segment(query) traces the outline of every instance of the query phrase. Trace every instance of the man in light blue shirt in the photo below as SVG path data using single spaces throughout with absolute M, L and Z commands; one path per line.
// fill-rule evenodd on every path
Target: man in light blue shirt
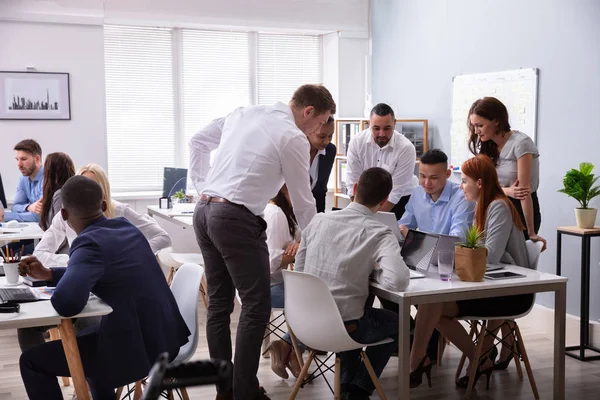
M 4 220 L 9 221 L 13 220 L 25 222 L 39 222 L 42 208 L 43 179 L 44 171 L 41 161 L 42 153 L 40 145 L 34 140 L 30 139 L 26 139 L 18 143 L 14 148 L 18 167 L 22 175 L 19 180 L 11 211 L 4 212 Z
M 438 149 L 432 149 L 425 153 L 421 158 L 419 166 L 419 180 L 420 186 L 414 189 L 406 206 L 406 210 L 399 222 L 402 233 L 405 237 L 409 229 L 418 229 L 423 231 L 460 237 L 463 242 L 465 238 L 465 232 L 473 222 L 475 203 L 466 201 L 463 193 L 458 184 L 448 180 L 451 174 L 448 164 L 448 159 L 445 153 Z

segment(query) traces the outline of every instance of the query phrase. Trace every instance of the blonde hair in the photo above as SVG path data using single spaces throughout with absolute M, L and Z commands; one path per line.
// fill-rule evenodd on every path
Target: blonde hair
M 110 186 L 108 178 L 103 168 L 96 164 L 88 164 L 78 169 L 77 175 L 82 175 L 87 172 L 94 174 L 99 185 L 101 186 L 103 194 L 103 198 L 107 203 L 107 209 L 104 214 L 108 218 L 114 218 L 114 205 L 111 196 Z

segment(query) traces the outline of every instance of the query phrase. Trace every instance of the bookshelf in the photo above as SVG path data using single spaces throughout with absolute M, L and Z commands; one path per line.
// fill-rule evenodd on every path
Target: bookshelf
M 369 127 L 369 120 L 357 118 L 341 118 L 336 121 L 334 138 L 337 151 L 334 166 L 335 181 L 334 200 L 334 207 L 338 207 L 338 199 L 342 198 L 349 200 L 348 190 L 346 182 L 347 154 L 349 143 L 353 136 Z M 396 130 L 409 139 L 415 146 L 417 158 L 415 163 L 418 163 L 420 158 L 428 149 L 428 120 L 424 119 L 396 119 Z

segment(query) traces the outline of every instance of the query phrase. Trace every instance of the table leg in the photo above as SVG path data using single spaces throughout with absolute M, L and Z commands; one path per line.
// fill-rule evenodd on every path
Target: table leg
M 398 358 L 399 362 L 398 371 L 398 399 L 409 399 L 410 397 L 409 377 L 410 371 L 409 361 L 410 349 L 410 300 L 400 297 L 398 302 L 399 306 L 399 321 L 398 344 Z
M 90 400 L 88 390 L 88 388 L 77 343 L 72 321 L 71 319 L 63 319 L 59 325 L 59 329 L 64 350 L 71 375 L 74 384 L 76 396 L 80 400 Z
M 556 269 L 556 275 L 561 275 L 561 263 L 562 243 L 562 233 L 559 231 L 557 231 L 557 248 Z
M 589 334 L 589 281 L 590 273 L 589 269 L 590 257 L 590 238 L 585 236 L 582 238 L 581 259 L 581 296 L 580 300 L 581 302 L 580 309 L 581 313 L 580 318 L 580 357 L 583 361 L 585 357 L 585 352 L 589 342 L 588 338 Z
M 566 283 L 563 283 L 555 293 L 555 313 L 554 318 L 555 322 L 554 337 L 554 382 L 553 391 L 555 400 L 561 400 L 565 399 L 565 331 L 566 309 Z

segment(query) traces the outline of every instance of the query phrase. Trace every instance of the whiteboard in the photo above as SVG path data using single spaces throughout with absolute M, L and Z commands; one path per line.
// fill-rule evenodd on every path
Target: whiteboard
M 538 79 L 538 68 L 533 68 L 508 71 L 454 76 L 453 81 L 453 87 L 451 121 L 451 163 L 457 170 L 472 154 L 468 148 L 469 131 L 467 125 L 468 111 L 475 100 L 488 96 L 495 97 L 502 101 L 507 108 L 509 115 L 509 121 L 512 129 L 521 131 L 532 138 L 535 142 L 536 136 L 537 93 Z

